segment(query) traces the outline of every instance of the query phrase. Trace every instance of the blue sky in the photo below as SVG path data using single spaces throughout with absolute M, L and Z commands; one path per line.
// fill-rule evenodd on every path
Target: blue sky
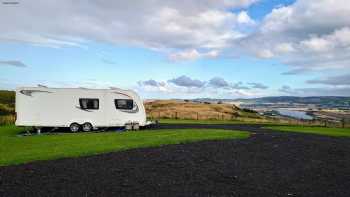
M 5 30 L 0 33 L 0 89 L 13 89 L 18 86 L 33 86 L 40 84 L 55 87 L 74 87 L 107 88 L 113 86 L 136 90 L 145 98 L 196 98 L 201 97 L 224 98 L 243 98 L 285 95 L 312 96 L 333 95 L 350 96 L 350 64 L 350 38 L 350 22 L 347 18 L 350 8 L 341 0 L 336 1 L 278 0 L 258 0 L 206 1 L 189 0 L 180 5 L 171 0 L 153 4 L 141 1 L 88 2 L 38 1 L 34 7 L 26 1 L 21 1 L 16 5 L 0 4 L 0 23 Z M 339 20 L 317 20 L 331 15 Z M 18 12 L 18 16 L 12 15 L 14 9 Z M 307 10 L 310 15 L 303 15 Z

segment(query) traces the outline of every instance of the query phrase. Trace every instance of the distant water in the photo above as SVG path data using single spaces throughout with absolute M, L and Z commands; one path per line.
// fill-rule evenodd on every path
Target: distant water
M 278 109 L 275 111 L 277 111 L 282 115 L 291 117 L 299 119 L 311 120 L 314 118 L 311 116 L 306 114 L 306 112 L 298 111 L 294 111 L 286 109 Z

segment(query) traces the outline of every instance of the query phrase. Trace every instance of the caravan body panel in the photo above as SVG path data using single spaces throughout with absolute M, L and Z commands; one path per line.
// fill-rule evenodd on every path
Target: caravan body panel
M 16 125 L 21 126 L 52 127 L 67 127 L 72 123 L 82 124 L 86 122 L 90 123 L 95 127 L 103 127 L 124 126 L 126 123 L 135 122 L 142 126 L 146 125 L 146 115 L 142 100 L 140 98 L 136 93 L 130 90 L 114 89 L 96 89 L 74 88 L 56 88 L 34 87 L 24 87 L 16 89 L 16 110 L 17 116 Z M 118 100 L 123 104 L 127 101 L 132 101 L 133 105 L 133 109 L 117 109 L 115 101 Z M 87 103 L 87 99 L 93 101 L 92 103 Z

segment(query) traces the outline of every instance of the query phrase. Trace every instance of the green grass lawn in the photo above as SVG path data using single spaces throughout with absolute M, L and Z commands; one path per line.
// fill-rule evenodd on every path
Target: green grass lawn
M 308 133 L 311 134 L 323 135 L 337 137 L 350 137 L 350 128 L 333 128 L 319 127 L 291 126 L 268 126 L 270 127 L 266 127 L 266 128 L 283 131 L 290 132 Z
M 23 128 L 19 128 L 14 126 L 2 126 L 0 129 L 0 166 L 19 164 L 33 161 L 82 156 L 123 150 L 144 147 L 155 147 L 170 144 L 186 143 L 191 142 L 205 140 L 240 139 L 250 137 L 248 132 L 211 129 L 192 129 L 147 131 L 131 132 L 123 132 L 119 133 L 115 132 L 85 133 L 62 133 L 55 135 L 46 134 L 29 136 L 19 136 L 18 133 L 23 132 Z

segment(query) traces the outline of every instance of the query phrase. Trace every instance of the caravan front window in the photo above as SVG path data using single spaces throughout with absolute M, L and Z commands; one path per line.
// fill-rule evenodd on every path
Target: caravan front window
M 80 98 L 79 101 L 81 110 L 82 109 L 90 109 L 95 110 L 99 109 L 99 99 L 85 98 Z
M 116 109 L 131 110 L 133 109 L 134 105 L 133 100 L 129 99 L 115 99 L 115 103 Z

